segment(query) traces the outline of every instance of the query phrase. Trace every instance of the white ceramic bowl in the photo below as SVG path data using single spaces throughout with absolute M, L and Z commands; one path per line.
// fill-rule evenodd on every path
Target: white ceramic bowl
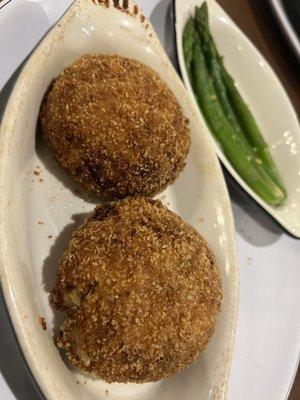
M 110 399 L 198 399 L 225 399 L 232 352 L 236 319 L 238 287 L 235 235 L 231 209 L 227 191 L 221 170 L 210 140 L 205 131 L 198 111 L 169 62 L 148 20 L 143 17 L 140 10 L 130 1 L 127 9 L 117 9 L 111 0 L 109 8 L 91 0 L 77 0 L 37 48 L 25 66 L 12 92 L 2 121 L 0 137 L 0 228 L 1 281 L 6 301 L 18 338 L 27 361 L 44 395 L 51 400 L 72 399 L 94 399 L 105 398 L 108 390 Z M 219 316 L 216 331 L 207 349 L 200 357 L 198 362 L 176 376 L 153 384 L 135 385 L 108 384 L 100 380 L 92 380 L 71 369 L 65 364 L 53 342 L 53 332 L 59 321 L 49 306 L 48 295 L 53 286 L 58 261 L 69 240 L 72 231 L 94 207 L 94 199 L 87 198 L 52 158 L 48 150 L 36 135 L 36 124 L 41 100 L 50 83 L 63 69 L 81 55 L 88 52 L 117 54 L 143 61 L 157 71 L 172 89 L 190 122 L 192 143 L 186 167 L 179 179 L 160 196 L 166 204 L 202 233 L 215 253 L 222 277 L 223 295 L 222 311 Z M 45 317 L 48 329 L 44 332 L 39 321 L 39 316 Z
M 284 205 L 277 207 L 270 206 L 259 197 L 255 193 L 235 171 L 211 135 L 215 150 L 225 167 L 246 192 L 289 232 L 296 237 L 300 239 L 300 128 L 295 111 L 283 87 L 268 63 L 253 45 L 218 4 L 215 0 L 207 0 L 209 12 L 211 30 L 221 55 L 224 56 L 224 63 L 235 80 L 241 94 L 248 104 L 268 144 L 273 157 L 285 184 L 288 194 L 288 198 Z M 202 0 L 175 0 L 176 37 L 179 62 L 184 82 L 192 96 L 195 107 L 197 103 L 186 71 L 182 47 L 182 34 L 188 18 L 194 14 L 195 6 L 202 5 Z M 198 107 L 206 132 L 210 133 L 204 119 Z

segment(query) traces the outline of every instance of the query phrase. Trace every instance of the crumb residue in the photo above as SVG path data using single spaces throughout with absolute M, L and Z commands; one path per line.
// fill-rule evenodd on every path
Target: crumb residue
M 33 173 L 34 175 L 39 176 L 40 174 L 40 172 L 36 170 L 34 170 Z
M 105 392 L 105 394 L 108 398 L 109 394 L 109 390 L 106 389 Z
M 44 331 L 47 330 L 47 324 L 45 318 L 41 316 L 38 316 L 38 322 L 39 322 L 41 326 Z
M 48 239 L 51 239 L 53 236 L 52 235 L 48 235 Z
M 251 264 L 252 258 L 253 257 L 247 257 L 246 261 L 246 265 L 249 266 Z
M 38 221 L 38 225 L 44 225 L 44 222 L 40 220 Z

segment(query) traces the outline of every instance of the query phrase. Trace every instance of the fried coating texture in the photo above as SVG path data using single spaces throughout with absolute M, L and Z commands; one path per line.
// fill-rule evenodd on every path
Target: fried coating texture
M 140 383 L 156 381 L 178 372 L 197 359 L 198 355 L 206 346 L 214 331 L 222 296 L 219 272 L 212 253 L 201 235 L 178 216 L 163 206 L 161 202 L 141 197 L 135 197 L 108 203 L 97 207 L 93 215 L 75 232 L 59 267 L 56 285 L 52 293 L 52 304 L 59 310 L 67 310 L 68 316 L 61 327 L 57 340 L 57 346 L 63 350 L 71 362 L 81 370 L 97 376 L 109 382 L 133 382 Z
M 40 125 L 42 133 L 56 158 L 66 171 L 88 191 L 106 199 L 121 198 L 132 195 L 151 196 L 163 190 L 166 186 L 174 181 L 184 166 L 190 143 L 188 120 L 184 117 L 181 108 L 172 92 L 156 73 L 149 67 L 137 61 L 110 55 L 85 55 L 64 70 L 51 86 L 42 104 L 40 115 Z

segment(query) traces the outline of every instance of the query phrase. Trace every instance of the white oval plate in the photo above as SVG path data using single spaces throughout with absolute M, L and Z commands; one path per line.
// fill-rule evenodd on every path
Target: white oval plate
M 0 136 L 0 227 L 1 281 L 9 311 L 19 340 L 28 363 L 42 391 L 48 399 L 94 399 L 105 398 L 109 390 L 109 399 L 190 399 L 225 399 L 232 353 L 236 318 L 238 285 L 234 228 L 229 198 L 221 170 L 210 141 L 204 130 L 199 114 L 171 65 L 148 20 L 139 11 L 134 16 L 111 6 L 107 8 L 91 0 L 77 0 L 37 48 L 25 66 L 11 94 L 2 122 Z M 64 68 L 81 55 L 88 52 L 111 53 L 141 60 L 156 70 L 172 89 L 190 122 L 192 143 L 186 167 L 178 180 L 159 197 L 171 208 L 202 233 L 215 253 L 221 272 L 224 298 L 215 334 L 210 344 L 197 363 L 174 377 L 153 384 L 137 385 L 107 384 L 100 380 L 91 380 L 66 366 L 53 342 L 53 329 L 59 324 L 49 305 L 48 294 L 53 286 L 58 261 L 69 240 L 72 231 L 94 207 L 94 200 L 86 197 L 53 160 L 48 150 L 35 134 L 37 118 L 42 97 L 50 83 Z M 39 322 L 39 315 L 46 319 L 48 330 L 43 331 Z M 130 0 L 129 9 L 132 14 L 135 6 Z
M 226 168 L 243 189 L 289 232 L 296 237 L 300 239 L 300 129 L 296 114 L 284 89 L 273 71 L 264 58 L 218 4 L 213 0 L 207 0 L 209 11 L 211 29 L 218 48 L 230 73 L 236 81 L 239 91 L 250 107 L 258 124 L 261 128 L 264 136 L 270 147 L 272 155 L 284 181 L 288 194 L 288 198 L 285 204 L 279 207 L 273 207 L 268 205 L 262 200 L 255 193 L 235 171 L 211 135 L 216 152 Z M 176 34 L 179 63 L 185 85 L 192 95 L 195 106 L 197 105 L 186 71 L 182 47 L 182 34 L 186 23 L 189 17 L 194 14 L 195 6 L 202 5 L 202 0 L 175 0 Z M 202 116 L 207 133 L 209 130 Z

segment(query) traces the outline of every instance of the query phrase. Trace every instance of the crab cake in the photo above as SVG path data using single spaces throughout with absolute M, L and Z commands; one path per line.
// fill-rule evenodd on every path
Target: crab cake
M 151 68 L 137 61 L 110 55 L 86 55 L 64 70 L 51 86 L 44 99 L 40 114 L 40 125 L 43 135 L 60 164 L 88 191 L 106 199 L 121 198 L 132 195 L 152 196 L 174 181 L 184 166 L 190 143 L 188 121 L 184 116 L 180 106 L 169 88 Z
M 133 382 L 140 383 L 156 381 L 178 372 L 197 359 L 198 355 L 206 346 L 214 331 L 221 300 L 220 276 L 212 253 L 199 233 L 158 201 L 141 197 L 135 197 L 104 204 L 96 208 L 94 214 L 75 232 L 59 266 L 56 285 L 52 293 L 52 303 L 59 310 L 67 310 L 67 318 L 61 326 L 56 345 L 62 349 L 73 364 L 83 371 L 91 373 L 109 382 Z

